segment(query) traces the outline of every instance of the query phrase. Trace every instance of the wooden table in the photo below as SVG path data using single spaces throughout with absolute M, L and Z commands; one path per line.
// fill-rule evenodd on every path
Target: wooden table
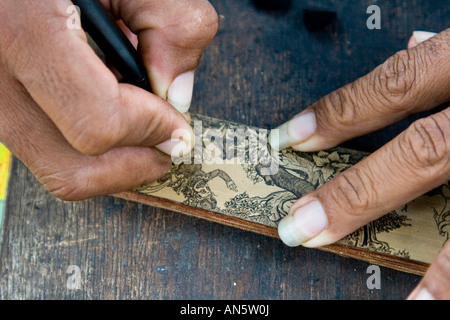
M 23 164 L 16 160 L 13 166 L 2 239 L 0 267 L 0 299 L 404 299 L 417 283 L 420 277 L 381 267 L 381 289 L 367 289 L 368 263 L 312 249 L 287 247 L 277 240 L 171 212 L 109 197 L 102 197 L 74 203 L 64 202 L 54 198 L 45 191 Z M 364 75 L 397 51 L 404 48 L 413 30 L 439 31 L 447 27 L 450 14 L 450 1 L 413 1 L 407 0 L 385 1 L 284 1 L 287 5 L 279 10 L 266 10 L 251 0 L 211 0 L 220 15 L 220 31 L 205 53 L 197 72 L 192 112 L 266 128 L 273 128 L 333 90 Z M 410 124 L 418 115 L 379 132 L 351 141 L 345 145 L 356 149 L 375 150 Z M 303 9 L 326 9 L 337 13 L 337 21 L 317 31 L 307 31 Z M 381 30 L 369 30 L 366 25 L 368 6 L 375 2 L 381 9 Z M 81 277 L 80 290 L 67 287 L 68 266 L 75 266 Z

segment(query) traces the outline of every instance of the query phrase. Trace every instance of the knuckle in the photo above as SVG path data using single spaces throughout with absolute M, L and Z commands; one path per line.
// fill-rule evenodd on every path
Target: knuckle
M 50 194 L 59 199 L 65 201 L 73 201 L 82 200 L 85 198 L 84 194 L 84 189 L 77 181 L 77 173 L 72 170 L 66 171 L 62 170 L 49 174 L 42 175 L 36 174 L 37 178 L 42 182 L 42 184 Z
M 319 127 L 327 127 L 334 123 L 334 127 L 335 126 L 340 124 L 345 125 L 344 115 L 345 111 L 343 104 L 345 99 L 344 95 L 340 91 L 342 90 L 338 90 L 332 92 L 318 101 L 313 107 L 316 115 L 316 120 L 318 123 Z
M 406 100 L 409 96 L 409 94 L 414 88 L 417 78 L 416 66 L 417 60 L 417 54 L 407 50 L 403 50 L 398 52 L 387 60 L 377 69 L 376 78 L 375 94 L 382 99 L 383 105 L 389 108 L 396 109 L 402 109 Z
M 117 144 L 119 140 L 116 135 L 114 130 L 109 129 L 104 126 L 99 127 L 97 121 L 93 121 L 92 120 L 92 125 L 88 123 L 82 126 L 78 134 L 73 139 L 69 139 L 69 141 L 73 147 L 82 153 L 88 155 L 98 155 L 103 153 L 107 151 Z
M 177 44 L 182 47 L 191 47 L 192 45 L 205 44 L 209 43 L 214 37 L 218 29 L 218 17 L 217 13 L 213 7 L 209 2 L 202 2 L 202 5 L 192 6 L 186 11 L 184 21 L 180 24 L 181 29 L 179 33 L 179 38 Z
M 68 183 L 68 184 L 61 185 L 55 186 L 51 188 L 47 188 L 51 195 L 63 201 L 74 201 L 83 200 L 83 198 L 79 195 L 81 194 L 79 191 L 80 189 L 73 185 Z
M 367 209 L 371 207 L 372 204 L 377 202 L 378 197 L 372 181 L 367 174 L 363 174 L 361 170 L 357 168 L 352 168 L 336 176 L 333 180 L 333 186 L 330 194 L 334 204 L 348 214 L 358 216 L 363 215 Z
M 327 127 L 331 126 L 337 129 L 347 129 L 354 124 L 354 119 L 358 117 L 358 108 L 355 107 L 362 104 L 359 101 L 359 91 L 357 83 L 353 83 L 334 91 L 321 99 L 313 106 L 316 114 L 318 123 L 320 127 Z
M 438 174 L 443 168 L 447 168 L 449 163 L 450 143 L 450 135 L 449 131 L 450 125 L 450 119 L 443 114 L 437 114 L 426 118 L 415 121 L 406 131 L 404 137 L 404 142 L 402 145 L 406 159 L 413 168 L 425 169 L 426 175 L 430 174 L 430 170 Z
M 96 108 L 92 108 L 92 110 L 96 109 L 101 112 L 93 112 L 80 117 L 72 124 L 66 137 L 70 144 L 77 150 L 86 155 L 99 155 L 109 150 L 116 145 L 122 140 L 122 130 L 121 126 L 124 122 L 120 121 L 120 116 L 113 111 L 119 109 L 109 106 L 102 108 L 97 105 Z M 107 110 L 111 112 L 108 114 Z
M 47 58 L 44 54 L 48 54 L 48 40 L 60 33 L 61 29 L 57 28 L 56 17 L 45 12 L 47 19 L 41 19 L 37 24 L 35 20 L 36 13 L 30 17 L 30 10 L 42 10 L 42 8 L 35 8 L 35 3 L 29 5 L 30 8 L 24 8 L 22 13 L 30 19 L 15 19 L 21 21 L 13 21 L 9 17 L 2 19 L 0 14 L 0 28 L 2 31 L 2 36 L 0 41 L 1 61 L 7 66 L 11 73 L 18 77 L 25 74 L 29 73 L 32 68 L 29 64 L 37 64 L 38 60 Z
M 34 57 L 27 55 L 23 49 L 23 43 L 27 43 L 27 39 L 23 39 L 25 36 L 20 32 L 14 34 L 9 36 L 7 40 L 0 41 L 0 50 L 2 54 L 0 58 L 3 65 L 7 67 L 8 71 L 16 76 L 21 71 L 25 70 L 29 70 L 29 65 Z

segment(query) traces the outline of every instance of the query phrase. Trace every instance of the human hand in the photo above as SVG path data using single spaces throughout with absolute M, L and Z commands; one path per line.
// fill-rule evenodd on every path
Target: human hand
M 280 221 L 278 230 L 281 239 L 289 246 L 317 247 L 333 243 L 370 222 L 450 180 L 450 107 L 426 118 L 417 120 L 404 132 L 374 153 L 309 194 L 294 203 L 288 215 Z M 428 38 L 432 34 L 418 33 L 410 40 L 408 50 L 400 51 L 367 75 L 331 93 L 280 127 L 280 148 L 291 146 L 296 150 L 307 152 L 327 149 L 349 139 L 366 134 L 398 121 L 410 114 L 432 109 L 450 100 L 450 28 L 425 41 L 422 37 Z M 450 299 L 450 242 L 441 251 L 418 286 L 409 297 L 413 299 Z
M 0 85 L 0 139 L 33 173 L 42 184 L 55 196 L 65 200 L 76 200 L 123 191 L 157 179 L 166 173 L 172 161 L 166 154 L 191 148 L 191 129 L 182 114 L 189 109 L 194 81 L 194 73 L 203 51 L 217 32 L 217 13 L 207 0 L 182 1 L 136 0 L 102 0 L 103 5 L 129 28 L 128 33 L 136 43 L 148 72 L 154 95 L 134 86 L 121 83 L 96 55 L 88 44 L 84 31 L 67 27 L 71 13 L 67 9 L 74 4 L 68 0 L 30 1 L 19 0 L 0 0 Z M 171 141 L 174 131 L 181 140 Z
M 238 190 L 236 184 L 235 185 L 234 181 L 228 181 L 226 184 L 228 189 L 233 191 L 238 192 Z

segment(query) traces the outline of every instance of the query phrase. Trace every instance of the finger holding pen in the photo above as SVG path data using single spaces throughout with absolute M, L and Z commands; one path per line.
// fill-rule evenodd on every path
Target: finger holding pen
M 99 58 L 88 44 L 85 31 L 67 28 L 68 13 L 66 9 L 74 3 L 68 0 L 36 1 L 15 0 L 2 2 L 0 14 L 0 27 L 3 33 L 0 40 L 1 64 L 0 138 L 32 171 L 50 191 L 60 198 L 77 200 L 99 195 L 123 191 L 145 182 L 153 181 L 166 172 L 171 161 L 158 156 L 155 147 L 169 154 L 178 147 L 172 143 L 172 133 L 178 130 L 189 132 L 191 128 L 184 118 L 166 99 L 171 85 L 179 75 L 195 69 L 202 51 L 211 38 L 211 34 L 202 33 L 200 29 L 193 28 L 189 34 L 182 33 L 188 20 L 175 16 L 182 13 L 184 17 L 198 7 L 202 10 L 203 2 L 192 0 L 192 11 L 176 9 L 182 1 L 102 1 L 103 5 L 117 18 L 121 18 L 131 31 L 137 35 L 143 63 L 152 83 L 154 94 L 129 84 L 121 83 Z M 158 70 L 156 77 L 152 70 Z

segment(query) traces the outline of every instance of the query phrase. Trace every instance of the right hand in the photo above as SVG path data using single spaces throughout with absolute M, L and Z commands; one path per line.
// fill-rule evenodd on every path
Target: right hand
M 450 107 L 415 121 L 404 131 L 385 145 L 353 166 L 340 173 L 293 204 L 288 215 L 280 221 L 278 227 L 280 238 L 290 246 L 318 247 L 334 243 L 358 229 L 430 191 L 450 181 Z M 450 101 L 450 28 L 422 42 L 415 36 L 410 40 L 408 49 L 399 52 L 368 74 L 320 99 L 284 126 L 283 146 L 291 145 L 294 150 L 306 152 L 328 149 L 348 140 L 388 126 L 411 114 L 431 110 Z M 414 299 L 450 299 L 450 241 L 440 252 L 419 285 L 409 298 Z
M 170 154 L 175 145 L 171 138 L 174 131 L 191 132 L 191 128 L 182 115 L 190 106 L 194 79 L 193 75 L 203 51 L 215 35 L 218 25 L 217 13 L 207 0 L 182 1 L 136 0 L 101 0 L 117 19 L 121 19 L 137 38 L 141 55 L 149 74 L 154 94 L 130 85 L 120 83 L 89 46 L 83 30 L 72 30 L 66 26 L 70 15 L 68 8 L 74 4 L 68 0 L 31 1 L 21 0 L 0 0 L 0 139 L 31 171 L 52 194 L 64 200 L 77 200 L 124 191 L 159 178 L 167 172 L 172 160 L 154 148 Z

